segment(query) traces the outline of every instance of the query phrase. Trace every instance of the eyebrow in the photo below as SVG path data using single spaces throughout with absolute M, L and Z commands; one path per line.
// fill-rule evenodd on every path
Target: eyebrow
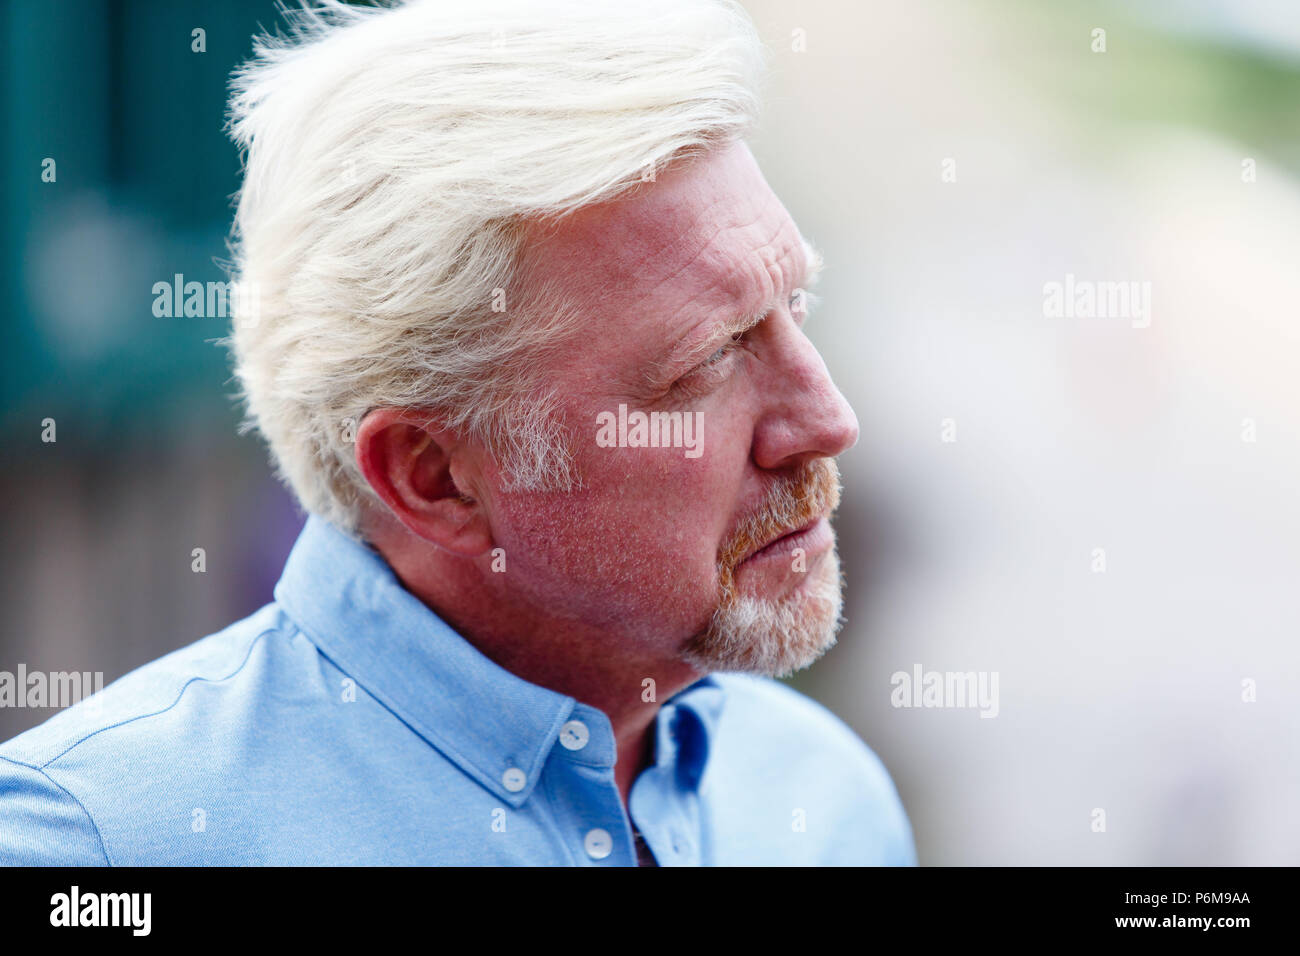
M 654 363 L 646 372 L 645 379 L 656 385 L 660 384 L 657 380 L 669 375 L 688 370 L 711 355 L 728 339 L 742 335 L 758 325 L 782 303 L 770 299 L 758 311 L 745 315 L 739 315 L 713 326 L 705 336 L 695 339 L 693 344 L 677 349 L 660 361 Z M 806 264 L 802 280 L 796 287 L 810 304 L 817 300 L 808 291 L 818 280 L 824 264 L 824 258 L 818 249 L 809 241 L 801 236 L 801 244 L 804 251 Z

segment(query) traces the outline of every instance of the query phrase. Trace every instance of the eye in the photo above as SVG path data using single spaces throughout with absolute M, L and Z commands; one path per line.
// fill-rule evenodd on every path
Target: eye
M 671 386 L 671 390 L 680 394 L 702 394 L 713 386 L 721 383 L 726 377 L 727 358 L 734 352 L 744 336 L 742 332 L 735 334 L 711 355 L 680 378 Z
M 729 341 L 722 346 L 706 360 L 702 363 L 701 367 L 707 367 L 715 365 L 726 357 L 735 347 L 743 337 L 743 333 L 738 332 L 732 335 Z
M 734 342 L 728 342 L 718 349 L 715 353 L 702 363 L 702 367 L 708 367 L 716 364 L 726 357 L 726 356 L 734 346 Z

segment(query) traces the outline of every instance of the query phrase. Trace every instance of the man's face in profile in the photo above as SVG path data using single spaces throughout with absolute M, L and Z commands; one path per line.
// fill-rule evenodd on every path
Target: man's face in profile
M 582 305 L 585 327 L 551 365 L 581 489 L 563 494 L 505 491 L 501 475 L 489 466 L 479 489 L 496 545 L 505 549 L 514 594 L 553 613 L 560 607 L 579 625 L 618 634 L 651 657 L 679 656 L 699 670 L 739 670 L 784 674 L 811 663 L 833 643 L 840 610 L 840 573 L 828 516 L 838 502 L 838 473 L 831 458 L 855 444 L 858 423 L 802 329 L 811 268 L 806 244 L 744 145 L 737 144 L 666 172 L 625 199 L 593 205 L 532 238 L 525 261 L 536 280 L 559 283 Z M 628 413 L 681 412 L 696 424 L 697 451 L 682 447 L 610 447 L 597 441 L 598 422 L 619 416 L 622 405 Z

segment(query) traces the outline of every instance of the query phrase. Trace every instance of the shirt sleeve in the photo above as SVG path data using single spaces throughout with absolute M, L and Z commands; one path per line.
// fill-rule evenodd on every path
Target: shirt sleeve
M 0 756 L 0 866 L 110 866 L 96 825 L 81 803 L 40 769 Z

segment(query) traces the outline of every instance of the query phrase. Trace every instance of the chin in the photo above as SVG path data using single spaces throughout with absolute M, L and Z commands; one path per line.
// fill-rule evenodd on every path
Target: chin
M 723 596 L 705 631 L 690 640 L 681 656 L 697 670 L 742 672 L 782 678 L 810 666 L 835 644 L 842 621 L 842 580 L 837 553 L 832 547 L 780 596 L 744 593 L 732 589 Z

